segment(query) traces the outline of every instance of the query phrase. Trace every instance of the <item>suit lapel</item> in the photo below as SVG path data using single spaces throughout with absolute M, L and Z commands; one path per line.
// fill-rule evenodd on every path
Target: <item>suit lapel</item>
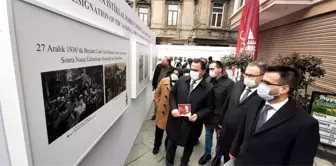
M 188 98 L 189 95 L 190 86 L 190 82 L 191 78 L 189 76 L 185 81 L 186 87 L 188 88 L 185 89 L 185 93 Z
M 253 98 L 253 97 L 258 95 L 256 91 L 255 91 L 251 94 L 244 100 L 240 103 L 239 102 L 239 106 L 240 104 L 244 104 L 252 98 Z M 239 95 L 239 97 L 240 97 L 240 96 Z
M 250 130 L 249 134 L 252 135 L 254 132 L 254 130 L 258 116 L 261 110 L 265 104 L 265 103 L 264 99 L 262 103 L 261 101 L 259 105 L 255 105 L 257 106 L 254 108 L 248 109 L 252 111 L 251 112 L 247 112 L 247 114 L 251 114 L 252 118 L 249 120 L 251 120 L 249 126 L 249 132 Z
M 239 91 L 237 92 L 239 92 L 237 96 L 236 97 L 237 105 L 241 104 L 240 103 L 240 98 L 245 89 L 245 85 L 241 82 L 240 83 L 240 87 L 238 89 Z
M 255 131 L 254 135 L 265 131 L 275 127 L 294 117 L 297 112 L 297 111 L 296 107 L 294 103 L 290 101 L 288 101 L 285 105 L 278 110 L 273 116 L 260 127 L 259 130 Z M 258 119 L 255 119 L 255 123 L 257 120 Z

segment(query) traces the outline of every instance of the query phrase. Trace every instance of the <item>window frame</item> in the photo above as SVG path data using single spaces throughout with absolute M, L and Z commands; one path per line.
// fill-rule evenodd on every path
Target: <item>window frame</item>
M 178 25 L 179 19 L 179 15 L 180 5 L 175 3 L 168 3 L 167 6 L 167 26 L 174 27 L 176 27 Z M 178 8 L 175 10 L 171 10 L 170 11 L 169 6 L 175 6 Z M 175 25 L 174 23 L 174 14 L 176 14 L 176 16 Z M 170 12 L 172 13 L 171 16 L 171 20 L 170 17 Z
M 149 9 L 150 11 L 149 7 L 141 6 L 139 7 L 138 8 L 138 15 L 140 19 L 143 23 L 145 23 L 145 25 L 148 26 L 149 24 L 148 17 L 149 19 Z M 143 12 L 140 12 L 140 9 L 147 9 L 147 13 Z M 147 17 L 146 23 L 144 19 L 145 14 Z
M 213 2 L 212 5 L 211 15 L 210 26 L 212 28 L 222 28 L 223 26 L 224 11 L 225 9 L 225 3 L 219 2 Z M 220 26 L 217 26 L 217 23 L 218 19 L 220 13 L 221 15 L 221 21 Z M 220 9 L 223 11 L 221 12 L 215 12 L 214 9 Z M 213 27 L 213 22 L 214 16 L 215 14 L 215 23 Z M 222 6 L 220 7 L 214 5 L 217 4 L 222 4 Z

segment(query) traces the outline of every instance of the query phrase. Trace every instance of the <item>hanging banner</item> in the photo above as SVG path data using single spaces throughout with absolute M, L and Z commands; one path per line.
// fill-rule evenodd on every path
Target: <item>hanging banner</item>
M 258 38 L 259 26 L 259 1 L 257 0 L 246 0 L 245 2 L 245 6 L 243 7 L 242 12 L 239 29 L 237 42 L 236 53 L 235 57 L 237 58 L 241 53 L 247 54 L 251 56 L 255 59 L 257 59 Z

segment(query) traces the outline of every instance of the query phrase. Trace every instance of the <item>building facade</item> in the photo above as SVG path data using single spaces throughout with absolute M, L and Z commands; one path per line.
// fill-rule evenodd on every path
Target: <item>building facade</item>
M 237 30 L 230 30 L 230 21 L 229 19 L 233 10 L 233 0 L 126 0 L 139 16 L 142 21 L 154 32 L 157 37 L 157 44 L 188 45 L 219 46 L 232 46 L 236 44 Z
M 315 85 L 312 86 L 312 90 L 334 93 L 336 93 L 336 49 L 335 45 L 336 41 L 336 0 L 260 0 L 260 17 L 258 57 L 259 60 L 270 61 L 276 58 L 280 55 L 285 55 L 296 52 L 301 54 L 314 56 L 323 59 L 323 66 L 327 73 L 323 78 L 317 79 Z M 236 29 L 238 27 L 241 14 L 241 10 L 244 2 L 240 0 L 235 0 L 234 5 L 233 13 L 230 19 L 230 29 Z

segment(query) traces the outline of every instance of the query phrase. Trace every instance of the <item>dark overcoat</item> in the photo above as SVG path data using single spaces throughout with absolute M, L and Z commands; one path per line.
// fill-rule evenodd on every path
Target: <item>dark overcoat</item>
M 236 156 L 235 165 L 268 165 L 266 166 L 275 165 L 313 165 L 313 163 L 317 148 L 320 141 L 319 128 L 319 122 L 301 108 L 297 107 L 294 101 L 289 100 L 285 105 L 281 107 L 278 111 L 257 130 L 255 128 L 259 113 L 264 106 L 264 103 L 250 107 L 250 110 L 246 112 L 246 114 L 239 128 L 236 136 L 233 142 L 230 153 L 235 156 Z
M 199 136 L 201 135 L 203 124 L 203 119 L 213 111 L 213 86 L 204 79 L 195 87 L 189 97 L 189 91 L 191 78 L 188 76 L 182 76 L 177 82 L 171 91 L 170 98 L 170 111 L 167 124 L 167 134 L 169 139 L 176 141 L 177 145 L 184 146 L 193 146 L 197 144 Z M 178 108 L 178 104 L 191 104 L 191 114 L 197 114 L 198 119 L 194 122 L 189 121 L 188 117 L 172 117 L 171 111 Z
M 220 132 L 220 139 L 219 137 L 220 143 L 221 151 L 223 155 L 228 155 L 232 142 L 238 129 L 238 127 L 243 118 L 246 111 L 249 111 L 249 108 L 243 106 L 250 105 L 248 106 L 259 105 L 263 102 L 263 99 L 259 97 L 256 91 L 249 95 L 249 97 L 244 100 L 245 101 L 240 102 L 241 93 L 242 94 L 246 87 L 243 82 L 244 81 L 237 81 L 233 86 L 231 92 L 227 98 L 227 99 L 223 105 L 220 126 L 221 124 L 222 128 Z

